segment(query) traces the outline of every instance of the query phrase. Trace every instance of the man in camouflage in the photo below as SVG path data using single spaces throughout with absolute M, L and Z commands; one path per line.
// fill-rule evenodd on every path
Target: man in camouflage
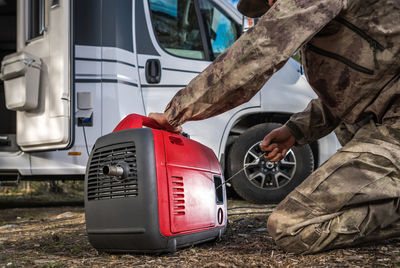
M 301 145 L 312 142 L 326 135 L 335 129 L 343 147 L 311 175 L 279 204 L 268 220 L 268 230 L 278 245 L 287 251 L 297 253 L 312 253 L 337 247 L 353 245 L 369 241 L 380 240 L 400 234 L 400 33 L 400 0 L 276 0 L 241 0 L 238 7 L 243 14 L 252 17 L 262 16 L 257 25 L 245 33 L 234 44 L 173 98 L 163 114 L 152 114 L 154 118 L 167 129 L 179 131 L 180 125 L 189 120 L 198 120 L 217 115 L 251 99 L 270 77 L 279 70 L 296 50 L 302 47 L 303 63 L 308 80 L 319 98 L 312 100 L 304 111 L 293 115 L 284 126 L 273 131 L 264 138 L 262 149 L 269 152 L 267 158 L 271 161 L 279 161 L 294 144 Z

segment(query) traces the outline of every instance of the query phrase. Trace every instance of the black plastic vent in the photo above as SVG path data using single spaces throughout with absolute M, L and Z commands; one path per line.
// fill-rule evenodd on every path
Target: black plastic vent
M 133 197 L 138 195 L 138 189 L 136 155 L 135 143 L 131 142 L 115 144 L 99 148 L 96 149 L 94 153 L 89 166 L 87 186 L 87 196 L 88 200 L 116 199 L 121 198 Z M 102 170 L 104 166 L 108 165 L 112 166 L 117 165 L 120 163 L 125 163 L 129 168 L 129 173 L 126 178 L 122 178 L 104 175 Z
M 172 190 L 171 188 L 173 195 L 173 214 L 174 216 L 178 216 L 185 215 L 185 200 L 184 185 L 183 178 L 178 176 L 172 176 Z
M 214 175 L 213 178 L 214 178 L 214 182 L 216 198 L 216 204 L 220 205 L 223 204 L 224 204 L 224 198 L 222 184 L 222 178 L 220 176 Z

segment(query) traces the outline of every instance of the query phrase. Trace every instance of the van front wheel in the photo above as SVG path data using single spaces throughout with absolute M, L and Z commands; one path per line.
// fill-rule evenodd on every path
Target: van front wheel
M 229 151 L 227 165 L 227 179 L 237 173 L 232 179 L 231 183 L 236 193 L 245 200 L 255 203 L 276 203 L 281 201 L 313 171 L 314 163 L 313 154 L 309 145 L 299 146 L 295 146 L 289 150 L 284 159 L 276 163 L 270 162 L 259 156 L 263 153 L 260 149 L 259 146 L 265 136 L 274 129 L 282 126 L 281 124 L 273 123 L 265 123 L 251 127 L 238 137 Z M 242 168 L 244 170 L 239 172 Z

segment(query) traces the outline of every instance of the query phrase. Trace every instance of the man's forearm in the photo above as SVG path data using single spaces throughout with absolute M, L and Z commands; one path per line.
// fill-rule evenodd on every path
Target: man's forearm
M 175 126 L 182 124 L 186 121 L 203 119 L 220 114 L 249 100 L 258 92 L 269 78 L 284 65 L 291 55 L 326 24 L 334 18 L 343 8 L 343 0 L 278 0 L 275 4 L 260 20 L 257 25 L 244 34 L 226 51 L 222 54 L 208 67 L 199 75 L 190 82 L 188 86 L 178 92 L 168 105 L 165 112 L 168 121 Z
M 285 125 L 288 127 L 296 139 L 296 143 L 300 145 L 307 144 L 317 140 L 327 135 L 331 132 L 338 126 L 341 121 L 330 112 L 328 108 L 324 105 L 320 99 L 313 99 L 308 105 L 305 110 L 299 113 L 294 114 L 288 121 Z

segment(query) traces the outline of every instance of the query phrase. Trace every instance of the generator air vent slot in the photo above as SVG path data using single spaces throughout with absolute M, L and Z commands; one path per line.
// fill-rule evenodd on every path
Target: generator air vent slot
M 178 176 L 172 176 L 172 183 L 171 188 L 173 196 L 173 200 L 172 209 L 174 215 L 177 216 L 181 215 L 185 215 L 185 202 L 184 185 L 183 178 Z
M 216 198 L 216 204 L 219 205 L 224 204 L 224 197 L 222 185 L 222 180 L 221 176 L 214 175 L 213 177 L 214 179 L 215 192 Z
M 139 189 L 138 188 L 137 166 L 136 159 L 136 150 L 134 142 L 126 142 L 107 146 L 95 149 L 89 165 L 87 185 L 87 197 L 89 201 L 95 200 L 114 199 L 133 197 L 138 196 Z M 129 167 L 129 174 L 124 178 L 103 175 L 103 166 L 113 166 L 121 163 L 126 163 L 126 166 Z

